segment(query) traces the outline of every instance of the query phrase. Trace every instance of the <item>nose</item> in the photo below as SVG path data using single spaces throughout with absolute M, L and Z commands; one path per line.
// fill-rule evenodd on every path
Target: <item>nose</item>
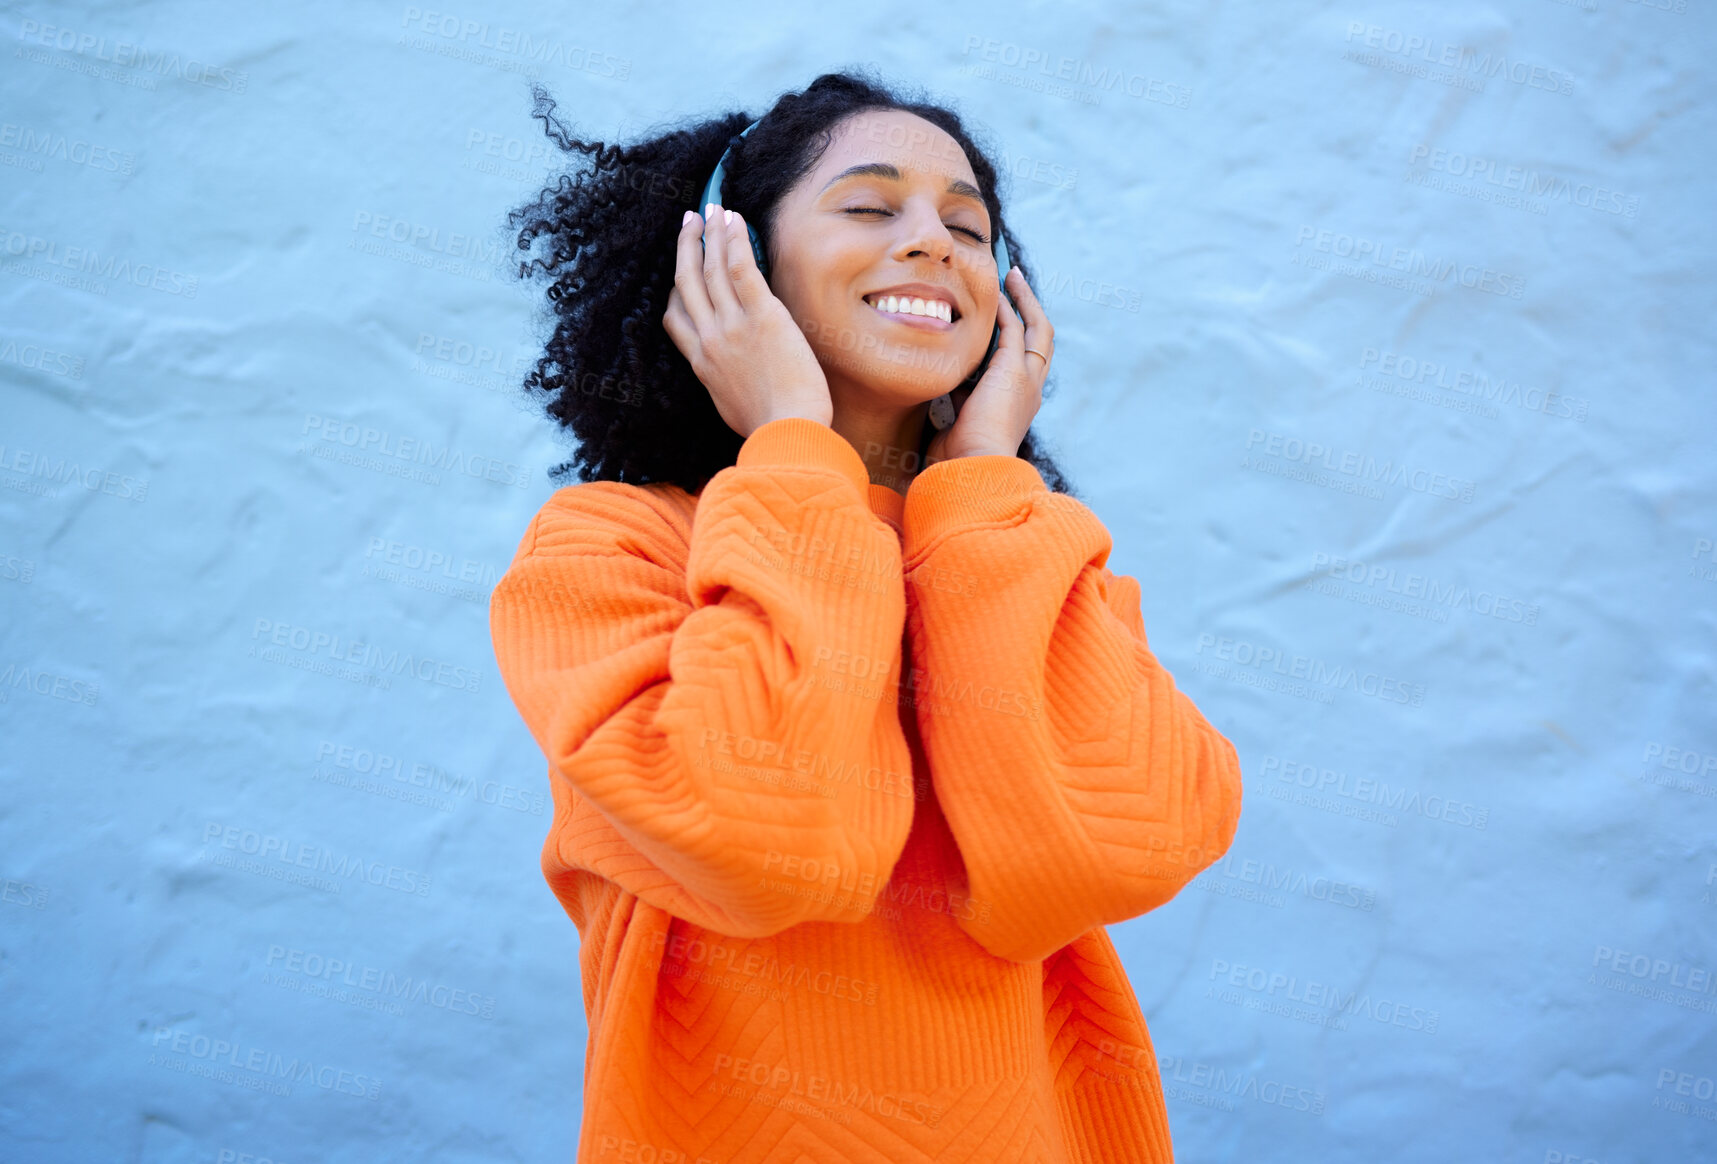
M 896 258 L 928 257 L 939 263 L 946 261 L 954 248 L 954 241 L 951 233 L 943 223 L 933 207 L 917 205 L 901 213 L 902 239 Z

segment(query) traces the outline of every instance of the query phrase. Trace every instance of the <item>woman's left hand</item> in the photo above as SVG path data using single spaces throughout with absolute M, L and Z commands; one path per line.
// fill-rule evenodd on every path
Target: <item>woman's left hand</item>
M 1001 329 L 997 348 L 984 375 L 973 388 L 955 390 L 954 399 L 958 411 L 954 424 L 936 433 L 927 449 L 926 465 L 951 458 L 979 455 L 1015 456 L 1042 402 L 1042 388 L 1053 353 L 1053 327 L 1018 267 L 1010 269 L 1006 288 L 1022 305 L 1017 314 L 1005 293 L 998 297 L 997 318 Z

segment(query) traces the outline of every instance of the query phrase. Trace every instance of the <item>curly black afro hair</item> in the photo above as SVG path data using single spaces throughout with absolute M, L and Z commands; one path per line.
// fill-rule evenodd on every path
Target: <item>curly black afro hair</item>
M 683 210 L 693 209 L 723 151 L 733 144 L 724 182 L 724 201 L 753 225 L 768 248 L 778 202 L 819 160 L 839 120 L 866 110 L 898 110 L 915 114 L 945 130 L 963 149 L 1014 265 L 1031 279 L 1024 249 L 1008 229 L 1000 206 L 997 168 L 952 111 L 926 100 L 908 99 L 860 70 L 822 74 L 801 92 L 782 95 L 743 140 L 736 135 L 755 119 L 741 111 L 689 124 L 627 146 L 575 138 L 553 116 L 555 103 L 540 84 L 533 85 L 534 116 L 562 152 L 584 154 L 592 168 L 562 175 L 506 217 L 524 253 L 542 238 L 548 254 L 519 262 L 518 277 L 545 279 L 554 331 L 523 385 L 578 442 L 573 458 L 549 471 L 558 483 L 576 466 L 579 481 L 607 480 L 634 484 L 673 483 L 695 495 L 719 469 L 735 464 L 743 439 L 729 427 L 662 323 L 673 283 Z M 1029 431 L 1015 454 L 1035 465 L 1051 491 L 1073 494 L 1072 487 Z

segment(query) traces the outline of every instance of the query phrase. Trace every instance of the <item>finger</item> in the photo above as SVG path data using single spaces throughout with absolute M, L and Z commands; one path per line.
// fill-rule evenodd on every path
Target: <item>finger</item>
M 1033 367 L 1038 361 L 1029 360 L 1025 348 L 1027 344 L 1027 329 L 1008 296 L 1003 294 L 998 309 L 1002 316 L 1001 332 L 998 344 L 998 357 L 1006 356 L 997 385 L 1007 392 L 1028 389 L 1041 382 Z
M 719 204 L 709 204 L 705 209 L 703 272 L 710 299 L 717 315 L 736 315 L 741 310 L 727 267 L 730 226 Z
M 731 283 L 741 307 L 749 310 L 757 299 L 759 290 L 768 291 L 767 282 L 763 278 L 750 242 L 748 225 L 738 211 L 733 211 L 733 222 L 728 240 L 729 258 L 727 266 Z
M 1024 340 L 1024 327 L 1008 293 L 1004 292 L 998 299 L 997 309 L 1000 334 L 998 349 L 1005 348 L 1016 356 L 1023 356 Z
M 673 286 L 680 296 L 682 309 L 696 331 L 703 333 L 713 327 L 714 308 L 711 302 L 702 268 L 704 259 L 702 242 L 703 222 L 701 216 L 694 212 L 683 223 L 677 242 L 676 269 Z
M 695 367 L 701 352 L 696 329 L 686 311 L 684 300 L 679 294 L 679 290 L 676 286 L 670 293 L 668 305 L 663 317 L 663 327 L 682 354 Z
M 1025 345 L 1036 348 L 1047 356 L 1053 356 L 1053 328 L 1040 302 L 1024 276 L 1016 267 L 1010 271 L 1014 297 L 1018 304 L 1018 312 L 1025 325 Z

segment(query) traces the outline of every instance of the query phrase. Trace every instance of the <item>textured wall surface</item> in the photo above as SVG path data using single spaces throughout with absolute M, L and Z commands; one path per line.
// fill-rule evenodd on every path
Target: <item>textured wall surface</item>
M 1232 852 L 1162 909 L 1112 928 L 1156 1040 L 1183 1160 L 1619 1162 L 1717 1160 L 1717 637 L 1717 507 L 1714 502 L 1712 0 L 1511 0 L 1510 4 L 1038 4 L 767 7 L 716 19 L 702 6 L 495 3 L 445 10 L 322 2 L 246 12 L 213 3 L 6 5 L 0 49 L 0 1158 L 22 1161 L 569 1161 L 577 1139 L 585 1036 L 575 931 L 539 877 L 547 821 L 545 765 L 502 688 L 488 641 L 487 598 L 568 449 L 516 388 L 542 335 L 537 293 L 510 276 L 504 215 L 556 167 L 526 91 L 540 77 L 585 136 L 624 140 L 677 117 L 761 108 L 826 69 L 863 61 L 955 102 L 992 140 L 1013 176 L 1007 202 L 1059 334 L 1042 431 L 1115 539 L 1111 567 L 1140 579 L 1151 648 L 1241 753 L 1248 797 Z

